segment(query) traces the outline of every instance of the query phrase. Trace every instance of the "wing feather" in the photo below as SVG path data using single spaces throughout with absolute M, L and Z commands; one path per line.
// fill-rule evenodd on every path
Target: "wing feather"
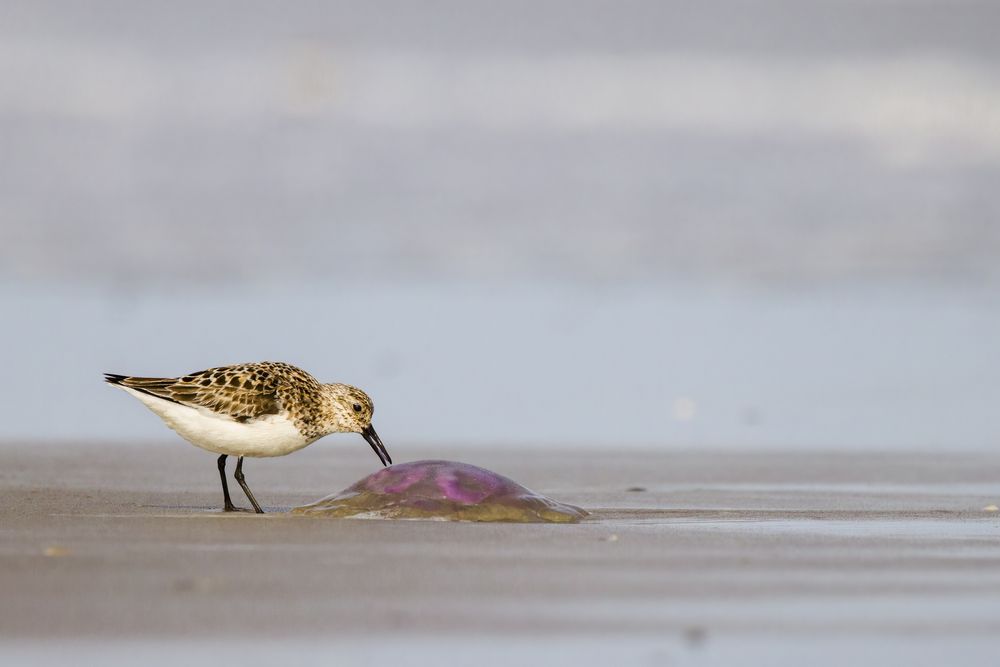
M 263 362 L 207 369 L 176 378 L 160 378 L 136 377 L 106 374 L 106 381 L 188 406 L 204 408 L 239 421 L 247 421 L 268 415 L 279 414 L 283 411 L 282 396 L 288 388 L 292 374 L 301 391 L 301 382 L 319 392 L 320 384 L 307 373 L 289 365 L 273 362 Z

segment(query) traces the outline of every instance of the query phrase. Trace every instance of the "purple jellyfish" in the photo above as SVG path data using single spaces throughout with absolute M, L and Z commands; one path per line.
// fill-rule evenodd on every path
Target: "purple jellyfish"
M 508 478 L 488 470 L 464 463 L 439 460 L 428 460 L 398 464 L 378 470 L 341 492 L 292 510 L 293 515 L 343 517 L 358 516 L 398 519 L 435 519 L 459 521 L 519 522 L 577 522 L 588 513 L 577 507 L 557 502 L 532 492 Z

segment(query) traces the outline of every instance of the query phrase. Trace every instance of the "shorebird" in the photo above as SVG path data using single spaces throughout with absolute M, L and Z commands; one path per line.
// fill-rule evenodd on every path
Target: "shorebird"
M 296 451 L 331 433 L 350 432 L 360 433 L 378 456 L 385 467 L 393 462 L 371 423 L 373 403 L 366 393 L 355 387 L 343 384 L 322 384 L 307 372 L 288 364 L 279 362 L 257 362 L 208 369 L 173 378 L 136 377 L 105 373 L 105 381 L 123 389 L 137 398 L 187 441 L 200 448 L 220 455 L 217 462 L 224 495 L 224 511 L 237 511 L 230 498 L 225 472 L 226 456 L 238 456 L 234 477 L 257 513 L 263 513 L 246 482 L 242 469 L 244 457 L 265 457 L 282 456 Z

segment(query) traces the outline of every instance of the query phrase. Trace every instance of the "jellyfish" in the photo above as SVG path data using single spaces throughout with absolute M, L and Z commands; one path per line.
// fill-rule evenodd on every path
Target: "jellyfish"
M 292 510 L 292 514 L 312 516 L 402 519 L 431 519 L 461 521 L 541 523 L 548 522 L 558 523 L 577 522 L 588 514 L 580 508 L 557 502 L 529 490 L 508 478 L 486 469 L 464 463 L 440 460 L 424 460 L 394 465 L 381 469 L 340 492 Z

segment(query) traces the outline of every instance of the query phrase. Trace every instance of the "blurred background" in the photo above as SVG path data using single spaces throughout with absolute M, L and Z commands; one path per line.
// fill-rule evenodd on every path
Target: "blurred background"
M 247 360 L 289 360 L 324 380 L 355 383 L 374 395 L 377 429 L 395 454 L 404 443 L 563 447 L 676 447 L 972 450 L 995 447 L 1000 436 L 1000 39 L 1000 3 L 880 0 L 432 2 L 16 2 L 0 1 L 0 293 L 4 371 L 0 440 L 140 441 L 173 437 L 141 405 L 101 384 L 101 371 L 162 376 Z

